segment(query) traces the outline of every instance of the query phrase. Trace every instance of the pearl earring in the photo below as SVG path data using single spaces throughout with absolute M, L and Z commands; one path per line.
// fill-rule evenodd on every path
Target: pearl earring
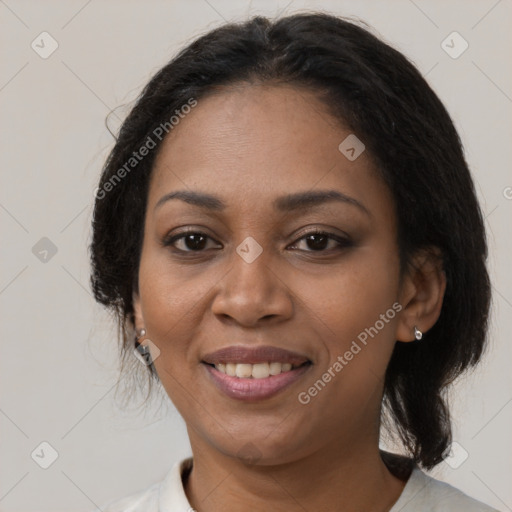
M 135 347 L 134 352 L 138 359 L 142 362 L 147 366 L 149 366 L 152 364 L 152 360 L 149 345 L 143 345 L 138 341 L 146 335 L 146 331 L 143 327 L 138 334 L 135 339 Z
M 419 341 L 420 340 L 422 339 L 423 335 L 422 331 L 420 330 L 415 326 L 414 327 L 414 335 L 415 339 Z

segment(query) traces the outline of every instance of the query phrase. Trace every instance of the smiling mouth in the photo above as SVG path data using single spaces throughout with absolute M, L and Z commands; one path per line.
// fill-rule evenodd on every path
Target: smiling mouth
M 304 366 L 311 365 L 309 360 L 299 364 L 295 364 L 284 362 L 278 362 L 274 361 L 270 362 L 262 362 L 253 364 L 243 363 L 216 363 L 218 364 L 207 363 L 203 361 L 203 363 L 214 368 L 218 371 L 231 377 L 236 377 L 242 379 L 263 379 L 292 371 Z

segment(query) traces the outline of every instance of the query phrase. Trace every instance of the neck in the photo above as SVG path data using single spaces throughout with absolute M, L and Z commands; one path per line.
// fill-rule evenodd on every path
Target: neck
M 192 507 L 199 512 L 213 512 L 229 510 L 238 510 L 290 512 L 309 510 L 319 510 L 340 512 L 358 510 L 373 512 L 388 512 L 399 497 L 408 478 L 403 475 L 395 476 L 384 462 L 377 444 L 368 444 L 364 446 L 357 445 L 334 447 L 330 445 L 325 449 L 292 462 L 272 465 L 248 465 L 235 458 L 223 455 L 204 446 L 193 446 L 194 462 L 192 470 L 185 484 L 185 491 Z

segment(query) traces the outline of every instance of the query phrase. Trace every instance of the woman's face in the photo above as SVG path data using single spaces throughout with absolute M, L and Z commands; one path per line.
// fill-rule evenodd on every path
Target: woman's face
M 154 364 L 165 389 L 186 422 L 193 447 L 204 447 L 264 464 L 289 462 L 321 450 L 358 446 L 377 436 L 384 374 L 395 342 L 400 321 L 401 297 L 395 215 L 391 194 L 377 175 L 366 150 L 354 159 L 362 148 L 353 138 L 340 145 L 351 133 L 331 117 L 311 92 L 286 86 L 245 86 L 239 85 L 199 100 L 197 106 L 175 127 L 163 143 L 155 163 L 149 191 L 139 278 L 139 295 L 135 296 L 137 328 L 145 327 L 148 339 L 161 351 Z M 201 205 L 184 194 L 213 195 Z M 210 355 L 220 349 L 234 349 L 223 354 Z M 161 199 L 179 191 L 182 197 Z M 169 240 L 187 231 L 189 236 Z M 321 196 L 328 191 L 335 200 Z

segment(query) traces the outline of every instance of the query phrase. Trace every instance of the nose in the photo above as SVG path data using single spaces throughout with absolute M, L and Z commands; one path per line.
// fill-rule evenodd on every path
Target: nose
M 212 312 L 224 320 L 229 319 L 243 326 L 252 327 L 262 322 L 279 322 L 289 318 L 293 315 L 293 306 L 292 295 L 289 284 L 285 283 L 279 274 L 278 269 L 273 266 L 272 261 L 264 252 L 250 264 L 241 257 L 234 251 L 231 268 L 220 283 L 220 287 L 212 303 Z

